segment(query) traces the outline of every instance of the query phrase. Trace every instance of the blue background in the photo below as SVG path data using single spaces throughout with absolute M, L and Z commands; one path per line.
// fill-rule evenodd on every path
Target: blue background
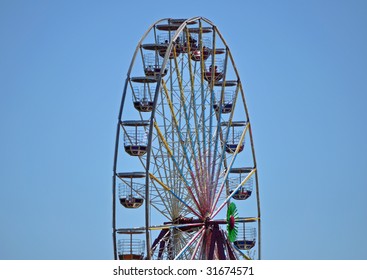
M 263 234 L 263 259 L 367 259 L 367 178 L 367 135 L 366 131 L 367 111 L 367 2 L 354 0 L 328 1 L 307 0 L 285 1 L 123 1 L 22 1 L 0 0 L 0 259 L 112 259 L 111 177 L 116 123 L 124 80 L 136 44 L 150 24 L 163 17 L 182 18 L 204 16 L 216 24 L 230 47 L 243 82 L 252 123 L 259 172 Z

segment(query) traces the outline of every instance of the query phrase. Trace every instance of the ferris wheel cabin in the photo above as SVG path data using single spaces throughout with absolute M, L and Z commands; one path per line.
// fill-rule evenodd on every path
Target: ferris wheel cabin
M 136 88 L 133 89 L 133 100 L 134 108 L 140 112 L 150 112 L 153 110 L 154 102 L 152 99 L 152 95 L 154 94 L 155 90 L 154 88 L 151 88 L 145 84 L 140 89 L 136 87 Z
M 153 109 L 154 102 L 148 97 L 145 96 L 145 97 L 135 99 L 137 100 L 133 102 L 134 106 L 135 110 L 136 109 L 140 112 L 151 112 Z
M 201 59 L 201 55 L 203 58 L 203 60 L 207 60 L 209 57 L 211 53 L 210 49 L 209 49 L 205 46 L 203 46 L 202 50 L 202 52 L 200 48 L 199 48 L 191 52 L 191 59 L 194 61 L 200 61 Z
M 232 122 L 230 123 L 226 122 L 222 122 L 222 124 L 221 125 L 226 127 L 229 131 L 228 132 L 226 131 L 225 133 L 228 133 L 227 141 L 225 143 L 225 151 L 228 153 L 235 153 L 238 147 L 239 147 L 238 152 L 239 153 L 243 151 L 244 147 L 244 139 L 241 143 L 241 137 L 243 130 L 243 126 L 244 128 L 247 124 L 247 123 L 243 121 L 235 121 L 237 122 Z
M 158 51 L 159 57 L 160 55 L 163 59 L 165 56 L 169 45 L 170 39 L 169 37 L 166 33 L 165 35 L 161 35 L 157 36 L 158 42 L 159 45 L 160 43 L 160 48 Z M 179 41 L 179 39 L 178 39 L 173 46 L 169 55 L 169 59 L 177 58 L 181 53 L 182 51 Z
M 162 62 L 160 58 L 156 56 L 151 53 L 144 55 L 144 71 L 146 76 L 151 76 L 156 77 L 159 75 L 161 75 L 163 77 L 167 74 L 168 70 L 166 67 L 162 72 L 162 66 L 161 68 Z
M 232 168 L 230 172 L 231 176 L 229 181 L 231 182 L 229 184 L 231 189 L 229 194 L 232 194 L 237 187 L 237 186 L 241 184 L 242 182 L 252 170 L 252 168 L 248 168 L 244 167 L 245 168 Z M 248 199 L 251 195 L 253 190 L 253 178 L 251 177 L 239 188 L 238 188 L 232 196 L 233 199 L 238 200 L 244 200 Z
M 219 96 L 213 105 L 214 110 L 218 113 L 219 112 L 221 112 L 223 114 L 227 114 L 232 112 L 234 99 L 235 97 L 235 93 L 232 91 L 224 91 L 223 100 L 220 93 Z
M 256 228 L 246 228 L 245 225 L 245 221 L 244 223 L 243 221 L 242 226 L 239 230 L 237 238 L 238 239 L 234 241 L 234 245 L 239 249 L 242 250 L 249 250 L 253 248 L 255 246 L 256 242 Z
M 122 173 L 117 173 L 117 175 L 123 182 L 119 184 L 119 198 L 120 204 L 126 208 L 138 208 L 144 203 L 143 194 L 145 187 L 145 185 L 136 181 L 139 179 L 145 178 L 146 173 L 142 172 L 126 172 Z
M 183 53 L 190 53 L 198 49 L 197 40 L 195 38 L 190 35 L 188 37 L 183 35 L 181 45 L 181 49 Z
M 157 78 L 155 75 L 151 76 L 147 76 L 139 77 L 132 77 L 130 81 L 136 83 L 140 84 L 144 84 L 143 85 L 141 89 L 134 87 L 133 94 L 133 100 L 134 108 L 138 110 L 140 112 L 151 112 L 153 109 L 154 102 L 153 101 L 152 95 L 153 95 L 152 91 L 149 86 L 149 84 L 152 84 L 157 82 Z
M 121 260 L 143 260 L 144 258 L 144 250 L 145 244 L 144 240 L 138 239 L 133 238 L 133 235 L 142 234 L 144 233 L 144 231 L 131 229 L 123 230 L 123 229 L 118 231 L 119 234 L 123 235 L 127 235 L 130 237 L 128 238 L 123 238 L 118 240 L 118 259 Z
M 138 121 L 125 121 L 121 122 L 125 132 L 124 137 L 124 148 L 127 153 L 132 156 L 142 156 L 146 154 L 147 150 L 147 135 L 145 129 L 145 127 L 149 125 L 149 121 Z M 131 128 L 133 129 L 126 129 Z
M 218 81 L 222 80 L 224 74 L 223 70 L 218 67 L 218 65 L 214 65 L 214 68 L 211 64 L 206 71 L 205 69 L 204 78 L 205 80 L 209 82 L 213 81 L 211 80 Z
M 145 69 L 145 75 L 148 76 L 155 76 L 153 77 L 160 75 L 161 73 L 162 68 L 158 65 L 160 64 L 148 64 Z M 166 75 L 168 71 L 168 69 L 164 69 L 164 71 L 162 73 L 162 77 Z

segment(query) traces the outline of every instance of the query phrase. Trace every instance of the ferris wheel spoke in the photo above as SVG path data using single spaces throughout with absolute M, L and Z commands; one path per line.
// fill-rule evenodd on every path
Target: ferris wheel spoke
M 226 134 L 226 135 L 225 139 L 223 139 L 221 127 L 222 115 L 222 106 L 224 98 L 225 88 L 224 84 L 221 88 L 219 107 L 218 113 L 216 114 L 215 115 L 217 119 L 217 128 L 215 136 L 215 140 L 214 145 L 215 145 L 213 159 L 216 159 L 218 151 L 218 147 L 220 140 L 223 144 L 224 143 L 228 140 L 229 130 Z M 216 190 L 220 172 L 222 165 L 223 164 L 224 164 L 224 168 L 227 168 L 227 163 L 225 155 L 225 148 L 223 145 L 222 149 L 222 153 L 221 151 L 222 156 L 219 162 L 219 164 L 213 164 L 212 169 L 212 181 L 216 183 L 214 189 Z M 223 71 L 223 79 L 225 82 L 226 76 L 229 50 L 227 49 L 225 53 L 225 57 Z M 230 123 L 232 121 L 235 108 L 235 103 L 234 101 L 233 107 L 230 113 L 229 120 Z M 216 179 L 214 179 L 215 173 L 215 167 L 217 167 L 217 174 Z M 212 63 L 215 64 L 214 60 L 213 58 Z M 213 78 L 212 76 L 212 80 L 214 80 Z
M 213 157 L 213 162 L 211 174 L 211 179 L 214 184 L 215 181 L 215 186 L 218 181 L 219 177 L 219 172 L 221 169 L 222 156 L 221 158 L 220 156 L 220 160 L 219 164 L 216 164 L 217 160 L 218 148 L 220 140 L 220 135 L 222 134 L 221 130 L 221 126 L 220 124 L 221 122 L 219 117 L 217 123 L 217 128 L 215 132 L 214 148 Z M 216 168 L 217 168 L 218 175 L 216 179 L 217 180 L 214 180 Z
M 171 113 L 173 121 L 174 124 L 178 134 L 179 140 L 181 147 L 183 150 L 184 154 L 188 167 L 189 170 L 192 171 L 191 159 L 189 158 L 187 149 L 185 145 L 183 140 L 182 133 L 175 115 L 175 111 L 172 104 L 171 99 L 169 96 L 167 86 L 163 79 L 162 82 L 162 86 L 166 95 L 166 99 L 170 108 Z M 185 110 L 184 114 L 186 118 L 187 128 L 188 131 L 190 131 L 189 121 L 188 121 L 186 109 L 185 101 L 183 99 L 184 112 Z M 189 136 L 189 143 L 191 144 L 192 142 Z M 183 97 L 184 96 L 180 97 L 183 98 Z
M 198 217 L 200 217 L 200 214 L 198 213 L 181 198 L 171 189 L 167 186 L 161 181 L 152 174 L 150 174 L 151 179 L 155 181 L 162 186 L 165 190 L 169 192 L 184 205 L 194 214 Z
M 201 246 L 202 248 L 202 241 L 205 235 L 205 231 L 202 231 L 200 238 L 197 243 L 194 249 L 190 259 L 192 260 L 196 258 L 195 257 L 197 253 L 200 248 Z
M 216 174 L 215 185 L 215 191 L 217 188 L 217 183 L 219 179 L 221 171 L 222 165 L 223 164 L 224 169 L 228 171 L 228 166 L 227 161 L 225 143 L 227 143 L 230 131 L 229 128 L 233 121 L 234 112 L 235 106 L 236 108 L 237 96 L 239 87 L 237 85 L 236 90 L 236 98 L 234 98 L 233 104 L 233 108 L 228 119 L 227 124 L 227 128 L 225 132 L 225 136 L 223 138 L 223 132 L 221 128 L 222 127 L 221 123 L 221 119 L 222 118 L 218 117 L 217 130 L 217 135 L 215 136 L 219 136 L 220 141 L 222 144 L 221 156 L 219 162 L 220 163 L 216 166 L 218 167 Z M 219 142 L 217 137 L 215 153 L 217 153 L 218 149 L 218 146 Z M 221 96 L 221 100 L 223 97 L 224 91 L 224 87 L 222 87 Z M 214 175 L 214 167 L 212 175 Z M 245 130 L 246 131 L 247 127 Z
M 196 141 L 198 148 L 198 156 L 195 162 L 195 166 L 196 176 L 197 185 L 201 188 L 199 197 L 201 197 L 201 203 L 202 212 L 205 213 L 208 207 L 203 205 L 208 203 L 208 190 L 211 184 L 209 178 L 208 168 L 211 163 L 207 160 L 210 156 L 209 151 L 209 147 L 207 147 L 211 145 L 210 137 L 211 139 L 210 131 L 207 127 L 208 122 L 209 122 L 213 115 L 211 112 L 207 117 L 205 112 L 207 104 L 205 100 L 210 99 L 210 91 L 206 86 L 205 89 L 202 83 L 199 90 L 201 93 L 198 97 L 199 104 L 194 96 L 192 99 L 194 104 L 193 108 L 195 115 L 198 108 L 200 113 L 199 119 L 200 123 L 195 125 L 195 129 Z M 200 70 L 200 78 L 203 79 L 202 75 L 203 75 L 204 70 Z M 202 69 L 202 61 L 201 65 L 200 69 Z
M 159 245 L 159 249 L 158 258 L 162 258 L 162 255 L 165 254 L 167 255 L 167 259 L 171 259 L 170 254 L 176 255 L 189 241 L 193 235 L 192 231 L 189 233 L 180 229 L 187 227 L 189 225 L 164 225 L 160 226 L 157 226 L 152 229 L 156 230 L 160 230 L 158 237 L 154 241 L 151 248 L 152 255 L 154 254 Z M 188 249 L 184 253 L 186 257 L 184 258 L 188 260 L 191 253 Z M 195 223 L 190 226 L 202 227 L 203 223 Z
M 177 177 L 177 169 L 178 169 L 182 170 L 183 166 L 180 169 L 180 167 L 175 159 L 171 157 L 170 150 L 167 150 L 167 145 L 160 139 L 162 139 L 161 135 L 157 135 L 157 139 L 159 139 L 159 145 L 161 153 L 162 161 L 161 168 L 164 169 L 165 176 L 162 176 L 162 174 L 159 174 L 160 176 L 161 181 L 164 181 L 168 183 L 168 185 L 173 186 L 175 191 L 176 195 L 180 193 L 180 189 L 182 184 L 181 179 L 181 175 Z M 177 211 L 181 210 L 177 210 L 174 201 L 171 201 L 172 218 L 173 217 L 177 216 Z M 159 173 L 160 173 L 158 167 L 157 169 Z M 167 142 L 169 140 L 165 140 L 167 144 Z M 182 171 L 178 173 L 182 173 L 184 171 Z
M 196 102 L 196 98 L 194 94 L 195 91 L 192 90 L 190 104 L 192 104 L 191 109 L 194 121 L 194 126 L 193 133 L 192 134 L 192 130 L 191 126 L 188 131 L 189 133 L 189 137 L 192 151 L 192 155 L 194 162 L 195 169 L 195 173 L 198 174 L 201 172 L 201 165 L 197 164 L 200 163 L 203 155 L 203 151 L 202 150 L 203 148 L 200 142 L 199 129 L 199 123 L 197 111 L 198 106 Z M 194 138 L 193 140 L 193 135 L 194 133 Z
M 199 34 L 198 34 L 200 53 L 200 83 L 201 103 L 201 115 L 202 135 L 202 141 L 203 141 L 202 145 L 203 151 L 203 155 L 207 154 L 206 148 L 207 149 L 206 141 L 205 120 L 206 104 L 206 100 L 205 91 L 206 83 L 204 79 L 205 71 L 205 67 L 203 51 L 203 47 L 202 28 L 202 24 L 203 23 L 199 22 Z
M 185 142 L 183 138 L 181 129 L 177 119 L 176 120 L 175 111 L 171 99 L 169 96 L 167 86 L 163 79 L 162 81 L 162 86 L 164 91 L 166 95 L 166 99 L 170 108 L 174 124 L 178 134 L 179 140 L 180 145 L 183 151 L 184 157 L 186 160 L 190 175 L 193 176 L 193 171 L 191 161 L 192 160 L 196 161 L 196 156 L 194 142 L 192 138 L 191 131 L 190 117 L 189 117 L 186 103 L 186 99 L 184 95 L 184 87 L 182 83 L 182 79 L 179 68 L 176 56 L 174 60 L 175 62 L 175 66 L 179 88 L 180 93 L 179 97 L 176 98 L 180 100 L 178 103 L 181 105 L 178 107 L 183 109 L 183 114 L 179 115 L 181 120 L 182 115 L 184 116 L 186 127 L 186 139 L 188 139 L 191 157 L 189 157 L 187 148 Z M 194 183 L 196 178 L 192 177 Z M 182 166 L 184 163 L 182 160 Z M 196 189 L 196 186 L 193 187 Z M 198 171 L 196 168 L 196 172 Z M 180 112 L 180 110 L 177 111 Z
M 156 238 L 151 247 L 151 254 L 153 255 L 158 245 L 160 245 L 161 242 L 168 237 L 170 233 L 167 229 L 163 228 L 162 229 L 160 235 Z
M 158 188 L 155 184 L 153 180 L 152 182 L 156 191 L 156 197 L 152 197 L 151 200 L 151 205 L 159 212 L 169 220 L 171 219 L 172 215 L 171 208 L 172 210 L 170 203 L 172 200 L 168 197 L 166 191 L 165 193 L 164 191 L 162 196 L 162 192 L 160 192 Z M 162 208 L 163 207 L 166 211 L 163 211 Z
M 194 242 L 200 235 L 205 229 L 204 225 L 187 243 L 176 256 L 175 259 L 176 260 L 180 258 L 185 252 Z
M 219 179 L 222 173 L 222 164 L 224 168 L 224 170 L 228 170 L 227 158 L 226 155 L 224 142 L 226 144 L 229 134 L 227 131 L 225 138 L 223 138 L 223 135 L 220 124 L 218 127 L 219 131 L 220 130 L 219 135 L 220 133 L 220 140 L 222 144 L 222 146 L 221 153 L 219 157 L 219 162 L 217 165 L 216 177 L 214 181 L 214 193 L 216 193 L 217 192 Z M 218 200 L 220 195 L 221 195 L 222 190 L 222 188 L 219 192 L 218 190 Z M 214 203 L 214 196 L 212 202 L 211 200 L 211 205 L 215 204 Z M 214 173 L 213 171 L 213 173 L 212 176 Z
M 211 218 L 213 219 L 222 209 L 232 197 L 239 189 L 239 188 L 245 184 L 256 171 L 256 168 L 254 168 L 246 177 L 232 192 L 224 201 L 212 215 Z
M 162 118 L 163 126 L 165 135 L 169 135 L 170 127 L 171 127 L 170 122 L 166 116 L 163 94 L 162 90 L 161 89 L 161 94 L 162 98 L 161 99 L 161 103 L 159 107 L 162 110 L 157 110 L 160 114 Z M 163 168 L 165 173 L 165 178 L 170 181 L 170 185 L 174 184 L 172 177 L 170 176 L 172 169 L 171 163 L 168 159 L 165 164 L 167 165 Z M 169 157 L 163 153 L 163 146 L 161 142 L 160 140 L 159 142 L 159 135 L 156 136 L 159 147 L 159 149 L 162 159 L 163 162 L 166 157 Z M 156 119 L 155 122 L 157 121 Z
M 210 111 L 209 116 L 210 114 L 209 125 L 209 145 L 208 162 L 208 166 L 213 165 L 214 168 L 215 164 L 210 161 L 212 161 L 211 156 L 212 158 L 212 145 L 210 139 L 212 139 L 213 118 L 216 114 L 213 114 L 214 108 L 214 98 L 215 100 L 214 91 L 214 73 L 213 71 L 212 75 L 209 88 L 210 94 Z M 216 33 L 214 29 L 213 31 L 212 44 L 212 49 L 216 49 Z M 212 50 L 211 55 L 211 65 L 215 67 L 215 51 L 213 52 Z M 213 160 L 215 159 L 215 155 L 213 155 Z
M 160 177 L 162 178 L 161 170 L 163 169 L 165 178 L 169 178 L 169 171 L 172 170 L 171 166 L 171 162 L 166 160 L 170 157 L 169 156 L 168 154 L 165 150 L 165 148 L 163 144 L 160 140 L 160 139 L 159 135 L 154 135 L 154 139 L 157 144 L 158 147 L 153 147 L 152 152 L 154 162 L 154 166 L 159 173 Z M 164 167 L 166 168 L 161 168 Z
M 233 154 L 232 159 L 229 165 L 226 170 L 226 172 L 223 179 L 223 183 L 222 183 L 217 196 L 213 204 L 213 206 L 211 210 L 211 212 L 212 214 L 217 204 L 221 193 L 226 182 L 231 169 L 234 162 L 239 151 L 241 146 L 239 145 L 238 144 L 235 151 Z M 247 124 L 241 135 L 239 142 L 240 143 L 244 142 L 243 141 L 249 126 L 249 123 L 247 123 Z
M 197 208 L 200 209 L 198 202 L 195 197 L 190 186 L 190 185 L 185 176 L 185 174 L 178 164 L 174 155 L 167 142 L 167 141 L 160 130 L 156 122 L 154 122 L 154 126 L 155 128 L 159 138 L 165 147 L 167 152 L 173 163 L 179 173 L 180 178 L 184 183 L 187 189 L 190 194 L 193 201 Z
M 194 119 L 194 128 L 198 128 L 200 120 L 199 121 L 198 110 L 199 106 L 197 103 L 197 98 L 199 98 L 195 96 L 195 92 L 194 83 L 195 79 L 196 78 L 192 77 L 191 88 L 191 97 L 190 104 L 191 106 Z M 202 153 L 200 144 L 199 139 L 198 130 L 195 129 L 195 136 L 196 142 L 194 142 L 198 149 L 198 154 L 201 155 Z M 189 75 L 194 76 L 195 71 L 191 74 Z M 195 63 L 195 67 L 196 69 L 196 65 Z
M 181 234 L 179 237 L 180 246 L 176 249 L 178 249 L 177 252 L 182 248 L 189 242 L 190 238 L 192 235 L 185 234 Z M 188 260 L 189 258 L 190 260 L 193 253 L 194 249 L 191 245 L 184 253 L 182 258 Z M 197 239 L 196 244 L 198 241 Z
M 191 96 L 190 94 L 191 99 L 190 101 L 190 105 L 192 104 L 191 108 L 193 108 L 192 112 L 194 117 L 194 124 L 196 128 L 198 124 L 196 110 L 195 97 L 194 92 L 195 94 L 195 71 L 194 71 L 192 66 L 192 62 L 190 58 L 191 48 L 191 43 L 187 44 L 188 51 L 187 52 L 188 67 L 189 73 L 188 71 L 189 77 L 190 88 Z M 188 30 L 186 27 L 185 33 L 186 37 L 186 41 L 189 42 L 190 40 L 190 35 Z M 191 138 L 191 132 L 189 129 L 190 136 Z
M 152 151 L 153 157 L 153 161 L 155 164 L 155 170 L 152 171 L 160 178 L 160 181 L 165 181 L 169 183 L 169 185 L 174 185 L 172 175 L 171 162 L 167 159 L 169 159 L 169 155 L 163 151 L 164 148 L 161 142 L 162 141 L 158 141 L 159 136 L 156 136 L 159 148 L 156 152 L 155 150 Z M 170 213 L 171 217 L 175 216 L 174 215 L 173 210 L 173 203 L 174 203 L 171 198 L 168 194 L 167 192 L 164 192 L 165 199 L 164 199 L 166 207 L 166 211 Z M 157 194 L 158 192 L 160 196 L 160 191 L 156 188 Z M 163 172 L 165 174 L 162 174 L 162 170 Z M 167 202 L 168 206 L 166 204 Z
M 171 163 L 169 160 L 169 155 L 163 151 L 164 147 L 160 140 L 158 142 L 159 149 L 152 149 L 153 156 L 153 160 L 155 168 L 151 171 L 158 177 L 160 182 L 166 181 L 170 185 L 174 185 L 173 180 L 171 167 Z M 163 196 L 160 188 L 159 190 L 154 183 L 155 189 L 158 194 L 163 200 L 166 208 L 166 212 L 170 213 L 171 218 L 175 216 L 173 207 L 174 203 L 172 199 L 172 195 L 169 195 L 169 192 L 163 192 Z M 159 136 L 156 136 L 158 141 Z

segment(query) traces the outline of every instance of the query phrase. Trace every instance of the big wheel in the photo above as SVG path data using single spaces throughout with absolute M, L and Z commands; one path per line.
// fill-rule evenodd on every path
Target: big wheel
M 118 118 L 113 174 L 113 245 L 114 259 L 260 259 L 260 212 L 258 178 L 250 120 L 246 104 L 243 87 L 230 51 L 222 35 L 210 20 L 200 17 L 188 19 L 162 19 L 153 24 L 143 36 L 137 46 L 128 71 Z

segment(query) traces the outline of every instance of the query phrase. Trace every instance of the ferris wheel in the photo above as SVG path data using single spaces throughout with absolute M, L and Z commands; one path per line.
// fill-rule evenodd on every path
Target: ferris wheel
M 138 43 L 128 70 L 118 118 L 113 171 L 113 240 L 114 258 L 122 260 L 160 259 L 261 259 L 261 233 L 258 177 L 251 126 L 243 88 L 232 55 L 226 42 L 216 26 L 206 18 L 195 17 L 190 19 L 162 19 L 151 25 Z

